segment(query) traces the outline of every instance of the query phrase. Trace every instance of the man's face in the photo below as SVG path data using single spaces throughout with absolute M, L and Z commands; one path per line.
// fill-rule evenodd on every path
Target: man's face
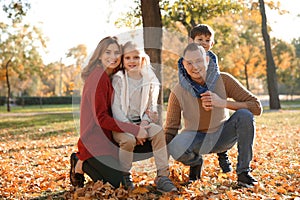
M 193 80 L 198 83 L 203 84 L 204 84 L 206 76 L 206 69 L 204 59 L 202 54 L 200 50 L 195 50 L 193 51 L 187 51 L 184 56 L 183 63 L 185 69 L 192 79 Z
M 203 35 L 198 35 L 194 38 L 193 42 L 197 44 L 202 46 L 205 50 L 206 52 L 210 50 L 212 47 L 214 43 L 212 38 L 211 35 L 207 35 L 201 34 Z

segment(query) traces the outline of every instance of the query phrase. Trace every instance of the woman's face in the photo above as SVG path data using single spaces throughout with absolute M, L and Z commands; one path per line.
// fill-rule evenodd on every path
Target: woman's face
M 134 50 L 126 51 L 126 49 L 123 51 L 125 52 L 123 58 L 123 64 L 125 68 L 125 70 L 130 71 L 136 70 L 137 71 L 141 70 L 142 62 L 142 58 L 138 50 Z
M 104 52 L 100 57 L 99 59 L 100 59 L 105 70 L 106 69 L 114 69 L 119 66 L 121 59 L 121 53 L 118 45 L 116 44 L 110 44 Z

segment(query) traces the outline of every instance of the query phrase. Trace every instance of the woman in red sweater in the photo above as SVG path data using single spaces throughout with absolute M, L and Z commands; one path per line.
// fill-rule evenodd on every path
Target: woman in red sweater
M 89 175 L 94 182 L 101 180 L 104 182 L 108 182 L 115 187 L 119 187 L 121 183 L 125 185 L 119 163 L 117 158 L 118 152 L 118 147 L 112 137 L 112 131 L 121 132 L 128 132 L 132 134 L 136 137 L 145 140 L 148 132 L 143 128 L 137 125 L 130 123 L 126 123 L 115 120 L 112 116 L 111 106 L 113 98 L 113 88 L 111 82 L 111 77 L 119 68 L 121 60 L 121 49 L 116 37 L 106 37 L 100 41 L 87 65 L 83 70 L 81 76 L 84 82 L 84 86 L 82 94 L 80 110 L 80 137 L 78 143 L 78 153 L 71 154 L 71 163 L 70 178 L 72 185 L 82 187 L 84 186 L 84 179 L 83 172 Z

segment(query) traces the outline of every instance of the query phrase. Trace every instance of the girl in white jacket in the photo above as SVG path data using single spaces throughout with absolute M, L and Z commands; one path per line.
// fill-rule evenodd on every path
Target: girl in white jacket
M 124 172 L 125 187 L 133 189 L 134 188 L 131 177 L 130 172 L 132 165 L 134 155 L 133 151 L 137 145 L 143 145 L 146 140 L 150 140 L 152 145 L 153 153 L 157 170 L 157 176 L 155 182 L 159 191 L 164 192 L 177 191 L 177 189 L 169 178 L 169 172 L 168 157 L 166 145 L 165 136 L 161 126 L 155 123 L 158 118 L 153 116 L 157 115 L 157 101 L 159 93 L 160 85 L 158 80 L 151 68 L 149 56 L 145 53 L 143 49 L 139 49 L 135 43 L 127 42 L 123 47 L 123 55 L 122 59 L 123 69 L 116 73 L 113 77 L 112 83 L 115 91 L 112 107 L 113 116 L 114 118 L 123 122 L 131 122 L 147 128 L 148 132 L 148 137 L 144 138 L 136 138 L 132 133 L 123 133 L 113 132 L 113 137 L 120 147 L 119 154 L 120 163 Z

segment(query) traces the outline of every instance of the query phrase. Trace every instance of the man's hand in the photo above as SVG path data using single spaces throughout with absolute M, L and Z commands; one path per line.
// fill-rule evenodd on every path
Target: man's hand
M 226 108 L 226 100 L 222 99 L 216 94 L 210 91 L 206 91 L 206 92 L 201 94 L 202 106 L 206 111 L 211 111 L 213 107 Z

